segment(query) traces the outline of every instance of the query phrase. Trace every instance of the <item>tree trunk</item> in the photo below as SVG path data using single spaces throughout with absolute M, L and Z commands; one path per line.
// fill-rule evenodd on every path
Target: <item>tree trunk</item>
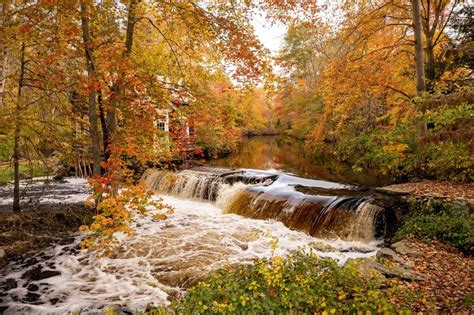
M 7 74 L 8 57 L 7 48 L 7 43 L 3 41 L 0 47 L 0 53 L 2 56 L 1 62 L 0 77 L 0 110 L 3 110 L 4 98 L 4 94 L 6 82 Z M 7 4 L 0 4 L 0 18 L 3 23 L 0 26 L 0 36 L 4 36 L 4 30 L 7 18 Z
M 414 31 L 415 43 L 415 57 L 416 79 L 416 88 L 419 95 L 423 93 L 426 88 L 425 83 L 424 64 L 423 47 L 422 30 L 420 12 L 420 4 L 419 0 L 411 0 L 412 4 L 413 27 Z
M 7 77 L 8 69 L 8 55 L 7 46 L 5 45 L 1 48 L 0 52 L 2 56 L 0 74 L 0 109 L 3 109 L 4 103 L 6 81 Z
M 426 52 L 427 56 L 426 73 L 426 78 L 428 81 L 429 86 L 432 86 L 432 82 L 434 82 L 436 78 L 435 59 L 434 52 L 434 48 L 430 41 L 427 42 Z
M 101 176 L 100 163 L 100 143 L 98 129 L 98 121 L 96 105 L 96 91 L 94 87 L 90 86 L 88 88 L 88 112 L 90 127 L 89 131 L 92 144 L 93 172 L 93 176 Z M 91 41 L 89 25 L 88 6 L 85 2 L 85 0 L 81 0 L 80 4 L 81 12 L 81 19 L 83 38 L 85 57 L 87 65 L 88 81 L 90 83 L 96 83 L 96 74 L 94 64 L 93 50 L 91 47 Z
M 103 141 L 104 155 L 104 159 L 102 159 L 106 162 L 110 156 L 110 154 L 107 149 L 110 142 L 110 140 L 108 128 L 105 115 L 105 110 L 103 104 L 102 90 L 98 90 L 98 104 L 100 119 L 101 126 L 102 128 Z
M 15 110 L 15 118 L 14 141 L 13 161 L 14 167 L 14 182 L 13 205 L 13 212 L 20 212 L 20 187 L 19 183 L 20 179 L 19 176 L 20 172 L 19 168 L 20 152 L 19 154 L 20 147 L 21 125 L 21 108 L 23 83 L 24 79 L 25 61 L 25 44 L 23 41 L 21 45 L 20 56 L 20 68 L 18 84 L 18 88 L 16 105 Z
M 117 120 L 116 113 L 120 97 L 121 91 L 119 84 L 115 83 L 111 89 L 112 94 L 110 107 L 107 113 L 107 124 L 109 136 L 113 142 L 113 138 L 117 128 Z M 125 48 L 124 57 L 127 58 L 130 56 L 133 47 L 134 29 L 135 24 L 136 20 L 136 7 L 139 1 L 140 0 L 130 0 L 128 10 L 127 23 L 125 43 Z M 110 149 L 107 145 L 106 152 L 110 153 Z

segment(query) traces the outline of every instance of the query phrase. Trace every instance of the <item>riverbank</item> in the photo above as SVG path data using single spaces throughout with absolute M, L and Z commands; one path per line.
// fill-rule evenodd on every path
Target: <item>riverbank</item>
M 474 183 L 464 183 L 449 181 L 425 181 L 396 184 L 383 187 L 384 190 L 419 196 L 440 198 L 449 201 L 453 201 L 456 199 L 463 199 L 468 201 L 474 206 Z
M 42 204 L 35 207 L 31 207 L 28 212 L 14 213 L 5 211 L 0 214 L 0 266 L 7 265 L 8 261 L 21 259 L 22 256 L 30 252 L 38 252 L 54 244 L 63 244 L 72 242 L 73 236 L 77 233 L 80 226 L 90 221 L 94 211 L 83 203 L 74 203 L 70 204 Z
M 66 178 L 61 181 L 52 181 L 47 178 L 35 178 L 31 180 L 25 180 L 20 182 L 21 193 L 20 198 L 21 212 L 16 213 L 12 212 L 12 197 L 13 185 L 9 183 L 0 187 L 0 265 L 5 265 L 9 260 L 20 259 L 24 255 L 30 252 L 37 252 L 54 244 L 71 241 L 71 236 L 77 233 L 80 226 L 89 222 L 94 213 L 93 209 L 84 203 L 90 194 L 88 184 L 85 179 L 73 178 Z
M 473 311 L 473 276 L 471 268 L 474 262 L 473 258 L 439 242 L 426 243 L 415 239 L 409 239 L 394 244 L 389 248 L 380 249 L 374 258 L 349 260 L 344 266 L 339 266 L 333 261 L 300 251 L 285 257 L 274 257 L 257 261 L 251 265 L 236 266 L 231 269 L 217 271 L 188 291 L 182 298 L 175 301 L 169 306 L 162 306 L 155 309 L 151 308 L 147 314 L 184 313 L 195 313 L 210 314 L 270 312 L 283 313 L 320 313 L 325 314 L 363 312 L 379 313 L 414 312 L 445 313 Z
M 373 244 L 343 241 L 332 238 L 330 233 L 319 239 L 302 232 L 290 229 L 277 220 L 261 220 L 229 213 L 224 210 L 243 185 L 232 180 L 241 180 L 251 185 L 264 182 L 266 187 L 275 177 L 256 170 L 245 176 L 219 169 L 212 170 L 208 166 L 195 176 L 188 174 L 189 190 L 173 196 L 156 193 L 176 211 L 163 220 L 153 220 L 153 209 L 148 217 L 139 218 L 131 224 L 135 234 L 118 236 L 118 244 L 107 258 L 92 252 L 79 251 L 79 240 L 74 233 L 94 213 L 82 203 L 66 203 L 87 196 L 86 180 L 70 179 L 61 182 L 31 185 L 21 200 L 27 211 L 17 214 L 2 212 L 0 234 L 5 256 L 11 263 L 6 270 L 11 270 L 0 284 L 0 306 L 4 308 L 15 301 L 15 307 L 7 310 L 70 311 L 79 296 L 82 304 L 76 308 L 84 311 L 110 307 L 118 312 L 144 310 L 148 304 L 165 305 L 172 299 L 175 307 L 195 307 L 207 306 L 210 311 L 216 302 L 222 307 L 224 300 L 213 298 L 219 294 L 237 299 L 227 301 L 243 312 L 255 311 L 249 305 L 259 305 L 260 299 L 250 302 L 248 292 L 254 292 L 265 297 L 267 306 L 280 312 L 290 309 L 282 303 L 285 292 L 288 301 L 298 300 L 309 301 L 316 296 L 325 296 L 327 301 L 317 301 L 305 308 L 292 307 L 293 310 L 342 311 L 355 299 L 362 310 L 374 311 L 406 308 L 413 311 L 469 311 L 472 276 L 468 273 L 473 263 L 472 257 L 431 238 L 426 242 L 408 235 L 400 236 L 395 240 L 405 242 L 405 246 L 396 246 L 388 239 L 384 249 L 379 241 Z M 220 199 L 214 202 L 205 198 L 210 192 L 206 186 L 217 188 L 209 179 L 220 172 L 234 176 L 227 182 L 235 185 L 220 185 Z M 274 268 L 286 266 L 288 273 L 282 273 L 282 287 L 268 284 L 261 271 L 260 258 L 270 262 L 265 269 L 276 277 L 283 272 Z M 327 285 L 320 282 L 319 270 L 312 264 L 331 256 L 336 261 L 324 263 L 331 267 Z M 301 279 L 310 278 L 322 291 L 302 291 Z M 328 185 L 328 182 L 298 179 L 301 184 Z M 418 212 L 417 208 L 406 208 L 407 218 Z M 313 248 L 304 254 L 294 254 L 300 247 Z M 218 280 L 212 276 L 218 268 L 224 268 Z M 213 171 L 209 178 L 202 178 L 204 170 Z M 225 289 L 208 289 L 218 282 Z M 199 199 L 194 194 L 197 186 L 203 194 Z M 281 183 L 288 183 L 288 175 L 284 175 Z M 315 254 L 316 258 L 307 258 L 308 252 Z M 62 283 L 67 283 L 67 294 L 63 290 Z M 277 256 L 279 260 L 273 266 L 273 259 Z M 201 185 L 189 180 L 201 180 Z M 437 279 L 443 279 L 441 287 Z M 457 226 L 446 226 L 458 230 Z

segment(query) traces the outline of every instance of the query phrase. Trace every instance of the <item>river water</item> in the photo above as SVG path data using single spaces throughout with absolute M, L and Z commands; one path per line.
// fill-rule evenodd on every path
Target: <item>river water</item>
M 102 257 L 95 253 L 80 250 L 81 235 L 76 235 L 72 243 L 52 246 L 44 252 L 30 255 L 27 259 L 9 264 L 0 274 L 0 309 L 7 314 L 29 313 L 40 314 L 62 314 L 75 311 L 85 314 L 95 312 L 104 307 L 124 311 L 134 312 L 145 309 L 149 304 L 167 304 L 211 271 L 235 264 L 250 263 L 256 259 L 274 255 L 283 256 L 294 250 L 312 248 L 320 257 L 331 257 L 343 264 L 348 258 L 369 257 L 374 255 L 380 242 L 377 224 L 383 209 L 372 204 L 370 196 L 353 196 L 343 192 L 355 190 L 355 186 L 317 179 L 317 172 L 304 176 L 310 170 L 303 162 L 299 166 L 280 158 L 285 150 L 278 147 L 257 145 L 259 140 L 255 139 L 245 148 L 264 151 L 231 156 L 226 159 L 213 162 L 214 166 L 183 171 L 177 174 L 155 170 L 148 170 L 143 177 L 159 199 L 176 209 L 165 221 L 154 221 L 151 215 L 158 210 L 150 208 L 150 215 L 144 218 L 138 217 L 133 225 L 135 233 L 131 235 L 117 235 L 118 242 L 109 257 Z M 300 157 L 292 157 L 300 162 Z
M 284 172 L 289 172 L 301 177 L 317 179 L 324 179 L 329 181 L 356 184 L 373 187 L 379 187 L 391 183 L 390 179 L 382 174 L 376 169 L 364 169 L 363 172 L 355 172 L 350 165 L 336 160 L 332 157 L 328 156 L 312 157 L 308 154 L 304 146 L 304 141 L 284 136 L 256 136 L 243 139 L 237 151 L 229 156 L 211 161 L 209 164 L 222 167 L 241 168 L 260 169 L 265 170 L 272 169 Z

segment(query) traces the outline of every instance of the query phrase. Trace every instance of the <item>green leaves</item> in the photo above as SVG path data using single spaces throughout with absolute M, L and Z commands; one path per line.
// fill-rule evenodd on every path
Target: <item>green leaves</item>
M 329 314 L 361 311 L 380 312 L 394 310 L 393 306 L 389 303 L 378 282 L 361 276 L 356 268 L 350 264 L 340 268 L 333 259 L 322 259 L 310 253 L 296 252 L 285 259 L 278 257 L 258 260 L 253 265 L 241 265 L 229 270 L 220 270 L 211 275 L 207 281 L 199 283 L 186 294 L 183 299 L 174 303 L 172 307 L 178 313 L 224 314 L 233 313 L 273 313 L 302 312 L 306 313 L 321 312 Z
M 456 204 L 451 204 L 441 200 L 433 198 L 425 198 L 419 197 L 410 200 L 410 208 L 411 216 L 404 224 L 397 233 L 397 238 L 401 238 L 409 235 L 418 237 L 424 239 L 437 239 L 445 242 L 463 251 L 472 255 L 474 252 L 474 216 L 469 213 L 468 205 Z

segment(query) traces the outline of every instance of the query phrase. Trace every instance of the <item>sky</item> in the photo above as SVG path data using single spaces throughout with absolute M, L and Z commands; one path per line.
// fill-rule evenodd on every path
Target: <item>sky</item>
M 284 36 L 286 32 L 286 26 L 280 23 L 272 24 L 265 20 L 265 17 L 261 15 L 254 15 L 252 23 L 255 29 L 255 33 L 259 39 L 266 48 L 270 50 L 273 55 L 277 54 L 283 42 Z

